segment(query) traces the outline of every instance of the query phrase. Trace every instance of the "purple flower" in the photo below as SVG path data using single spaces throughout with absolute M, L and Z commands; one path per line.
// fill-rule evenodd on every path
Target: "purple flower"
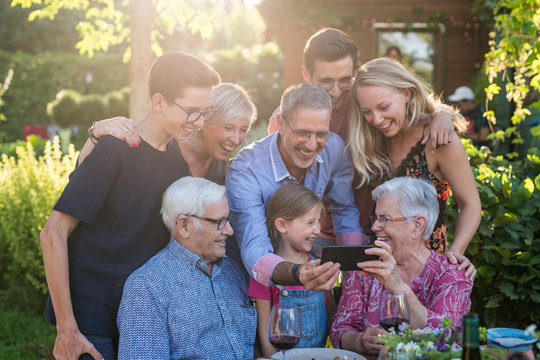
M 435 342 L 435 346 L 436 346 L 438 351 L 445 352 L 448 350 L 448 345 L 446 343 L 442 342 L 441 343 L 441 339 L 439 339 Z
M 399 324 L 398 329 L 399 332 L 403 332 L 408 326 L 408 323 L 406 322 L 401 322 L 403 323 Z

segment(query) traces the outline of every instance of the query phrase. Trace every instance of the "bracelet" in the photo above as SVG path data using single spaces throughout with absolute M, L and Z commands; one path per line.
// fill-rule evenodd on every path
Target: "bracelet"
M 294 281 L 296 285 L 300 285 L 302 284 L 300 281 L 299 277 L 297 273 L 298 270 L 301 265 L 302 264 L 294 264 L 292 268 L 291 269 L 291 273 Z
M 89 128 L 88 129 L 88 133 L 93 144 L 97 144 L 97 141 L 99 141 L 99 138 L 94 135 L 93 131 L 97 123 L 98 122 L 93 122 Z

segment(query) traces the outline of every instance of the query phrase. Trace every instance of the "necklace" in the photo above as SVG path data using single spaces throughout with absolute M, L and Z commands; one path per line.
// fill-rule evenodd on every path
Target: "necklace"
M 297 179 L 297 183 L 299 184 L 302 184 L 302 182 L 305 176 L 307 171 L 305 169 L 302 175 L 298 181 Z

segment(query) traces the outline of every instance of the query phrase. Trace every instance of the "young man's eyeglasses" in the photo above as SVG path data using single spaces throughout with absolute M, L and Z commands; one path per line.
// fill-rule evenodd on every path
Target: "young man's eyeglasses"
M 346 91 L 350 90 L 353 86 L 355 78 L 353 77 L 345 77 L 336 81 L 336 80 L 329 78 L 325 78 L 321 79 L 315 83 L 324 89 L 325 91 L 329 91 L 337 84 L 341 91 Z
M 215 113 L 215 109 L 211 107 L 209 107 L 203 111 L 190 111 L 186 109 L 174 101 L 170 101 L 184 111 L 186 114 L 186 121 L 187 123 L 191 123 L 196 122 L 202 115 L 204 119 L 205 120 L 209 118 Z
M 217 230 L 222 230 L 230 220 L 231 215 L 230 214 L 226 217 L 218 219 L 214 219 L 205 217 L 201 217 L 196 215 L 194 215 L 193 215 L 190 214 L 185 216 L 189 216 L 194 217 L 196 218 L 207 221 L 212 223 L 217 224 Z
M 305 130 L 297 130 L 293 129 L 283 118 L 283 123 L 287 126 L 296 137 L 297 141 L 305 142 L 311 139 L 313 133 L 315 136 L 315 138 L 318 143 L 322 143 L 326 142 L 331 135 L 332 134 L 328 131 L 320 132 L 313 132 Z
M 399 221 L 404 221 L 408 219 L 408 217 L 400 217 L 392 218 L 386 215 L 382 215 L 378 216 L 374 215 L 370 215 L 370 219 L 372 226 L 377 220 L 382 228 L 386 226 L 388 222 Z

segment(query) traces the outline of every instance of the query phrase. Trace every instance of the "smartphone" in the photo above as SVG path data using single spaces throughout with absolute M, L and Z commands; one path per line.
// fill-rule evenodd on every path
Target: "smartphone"
M 322 257 L 321 264 L 329 261 L 341 264 L 340 270 L 347 271 L 352 271 L 359 270 L 357 263 L 360 262 L 379 259 L 379 255 L 367 255 L 364 250 L 375 247 L 375 245 L 357 245 L 355 246 L 327 246 L 322 249 Z

